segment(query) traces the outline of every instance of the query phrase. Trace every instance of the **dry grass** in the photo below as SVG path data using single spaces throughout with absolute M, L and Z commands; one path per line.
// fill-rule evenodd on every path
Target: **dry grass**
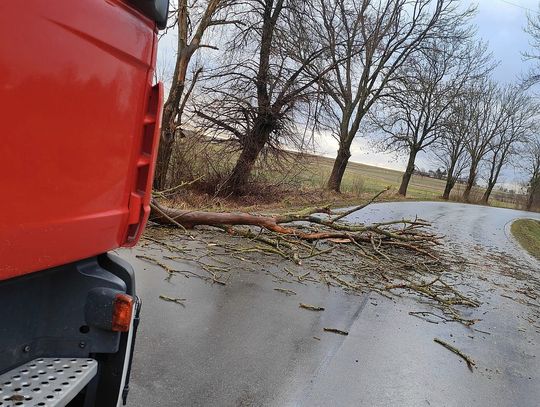
M 519 219 L 512 223 L 511 227 L 511 231 L 513 235 L 520 244 L 525 249 L 534 257 L 540 260 L 540 221 L 529 219 Z
M 323 203 L 338 206 L 353 205 L 390 186 L 389 192 L 385 194 L 384 200 L 439 200 L 445 185 L 445 181 L 417 175 L 412 176 L 406 199 L 396 193 L 401 181 L 402 172 L 353 162 L 349 163 L 342 182 L 342 194 L 337 194 L 324 189 L 333 165 L 333 159 L 319 156 L 289 152 L 282 152 L 278 158 L 272 155 L 264 156 L 256 165 L 249 188 L 241 198 L 227 199 L 218 196 L 215 192 L 236 161 L 238 153 L 229 143 L 202 142 L 196 137 L 184 139 L 180 142 L 175 153 L 170 174 L 170 185 L 176 185 L 182 181 L 192 181 L 190 188 L 183 188 L 174 198 L 176 206 L 186 209 L 193 208 L 212 210 L 230 210 L 239 209 L 251 211 L 288 209 Z M 495 191 L 490 204 L 494 206 L 516 208 L 520 206 L 516 196 Z M 450 199 L 459 202 L 465 186 L 457 184 Z M 475 188 L 472 193 L 473 200 L 479 200 L 483 192 L 482 188 Z
M 342 191 L 353 194 L 357 191 L 358 179 L 362 184 L 362 193 L 374 193 L 388 186 L 394 191 L 398 189 L 401 182 L 403 172 L 352 162 L 348 166 L 342 184 Z M 405 199 L 414 200 L 440 200 L 445 186 L 446 181 L 418 175 L 413 175 Z M 310 156 L 305 158 L 311 162 L 306 168 L 304 183 L 317 187 L 323 187 L 331 171 L 334 159 L 317 156 Z M 519 197 L 494 190 L 490 202 L 491 206 L 514 208 L 520 206 Z M 465 185 L 457 184 L 452 193 L 450 199 L 454 201 L 460 201 Z M 471 195 L 473 202 L 479 201 L 484 191 L 482 187 L 473 188 Z M 394 200 L 404 198 L 394 193 Z

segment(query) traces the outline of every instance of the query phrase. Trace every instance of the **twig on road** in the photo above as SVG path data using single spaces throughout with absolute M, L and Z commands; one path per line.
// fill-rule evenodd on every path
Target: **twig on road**
M 290 295 L 295 295 L 298 294 L 294 291 L 289 289 L 278 288 L 274 288 L 275 291 L 281 292 L 289 296 Z
M 159 295 L 159 298 L 163 300 L 168 302 L 172 302 L 180 305 L 183 307 L 185 307 L 184 301 L 185 303 L 186 299 L 180 298 L 175 298 L 163 295 Z
M 473 368 L 476 364 L 474 360 L 464 353 L 452 345 L 438 338 L 433 338 L 434 342 L 438 343 L 459 356 L 464 359 L 467 364 L 468 368 L 473 372 Z
M 381 191 L 374 196 L 372 197 L 370 201 L 359 206 L 353 208 L 347 211 L 336 216 L 330 220 L 330 223 L 333 223 L 349 215 L 366 207 L 371 204 L 381 195 L 385 192 L 389 190 L 389 186 L 387 188 Z
M 322 329 L 326 332 L 329 332 L 338 334 L 346 336 L 349 334 L 347 331 L 339 330 L 341 329 L 331 328 L 324 328 Z
M 313 311 L 324 311 L 325 309 L 324 307 L 316 306 L 308 304 L 302 303 L 300 303 L 298 307 Z

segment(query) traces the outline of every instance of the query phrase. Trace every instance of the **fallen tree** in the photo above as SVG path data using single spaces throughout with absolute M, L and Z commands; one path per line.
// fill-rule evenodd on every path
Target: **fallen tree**
M 303 284 L 307 281 L 319 282 L 358 292 L 374 291 L 385 296 L 398 296 L 408 293 L 428 301 L 441 309 L 449 319 L 470 326 L 477 321 L 462 318 L 457 307 L 476 307 L 480 305 L 478 301 L 461 293 L 453 280 L 451 284 L 443 273 L 449 272 L 449 264 L 437 248 L 441 243 L 441 237 L 430 231 L 430 223 L 421 219 L 402 219 L 368 224 L 346 221 L 346 217 L 361 210 L 376 200 L 385 191 L 381 191 L 367 203 L 345 211 L 332 210 L 330 206 L 308 208 L 292 213 L 272 215 L 241 213 L 193 211 L 171 208 L 153 200 L 151 220 L 161 225 L 180 228 L 193 237 L 195 232 L 187 230 L 199 226 L 217 228 L 221 234 L 204 235 L 204 254 L 192 258 L 207 275 L 199 276 L 205 280 L 222 285 L 226 285 L 224 278 L 234 266 L 229 260 L 240 259 L 246 264 L 246 254 L 277 256 L 296 265 L 296 272 L 281 264 L 285 277 L 269 272 L 279 282 L 287 283 L 296 282 Z M 178 270 L 162 261 L 143 256 L 144 260 L 153 262 L 167 271 L 169 279 L 176 273 L 192 276 L 195 272 Z M 151 242 L 162 244 L 167 251 L 176 251 L 175 246 L 163 240 L 150 237 Z M 183 251 L 181 256 L 164 257 L 173 261 L 186 261 L 190 257 Z M 267 264 L 254 258 L 254 262 L 264 271 Z M 220 256 L 220 261 L 202 262 L 201 257 L 212 260 L 213 256 Z M 226 235 L 241 239 L 233 243 Z M 222 260 L 221 256 L 228 256 L 227 261 Z M 208 245 L 209 237 L 213 243 Z M 200 233 L 212 233 L 207 230 Z
M 400 245 L 434 258 L 434 255 L 421 248 L 440 244 L 436 235 L 420 232 L 419 228 L 431 225 L 421 219 L 409 220 L 404 219 L 369 225 L 353 225 L 337 222 L 337 220 L 343 218 L 344 213 L 338 214 L 332 219 L 333 212 L 327 207 L 305 209 L 299 212 L 281 215 L 269 216 L 240 213 L 193 211 L 166 208 L 154 202 L 153 206 L 154 210 L 153 221 L 162 224 L 179 226 L 186 229 L 191 229 L 196 226 L 212 226 L 223 228 L 232 234 L 244 234 L 248 237 L 254 237 L 250 234 L 233 229 L 229 226 L 257 226 L 278 234 L 288 235 L 306 241 L 329 240 L 339 243 L 354 243 L 365 242 L 372 243 L 376 237 L 379 246 L 385 244 Z M 303 224 L 303 228 L 283 225 L 295 222 L 306 222 L 319 227 L 315 230 Z M 362 207 L 346 212 L 347 216 L 366 206 L 362 205 Z M 327 219 L 315 215 L 317 214 L 327 214 Z M 404 225 L 399 229 L 391 228 L 397 225 Z

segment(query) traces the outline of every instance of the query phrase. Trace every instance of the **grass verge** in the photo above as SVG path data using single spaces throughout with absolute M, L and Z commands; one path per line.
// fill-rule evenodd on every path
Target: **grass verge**
M 249 185 L 243 196 L 236 198 L 221 198 L 215 193 L 217 186 L 223 182 L 237 160 L 238 152 L 226 143 L 211 142 L 203 143 L 197 137 L 184 140 L 178 144 L 173 157 L 170 175 L 172 187 L 184 181 L 194 181 L 191 187 L 179 191 L 172 200 L 183 209 L 264 211 L 269 209 L 274 210 L 289 210 L 311 206 L 329 204 L 335 207 L 344 206 L 353 206 L 370 198 L 382 190 L 389 189 L 381 200 L 388 201 L 440 201 L 446 181 L 414 174 L 407 190 L 407 198 L 397 193 L 403 174 L 399 171 L 352 162 L 348 163 L 342 182 L 340 195 L 326 190 L 326 184 L 335 161 L 331 158 L 309 154 L 301 154 L 289 151 L 281 151 L 278 159 L 274 154 L 262 155 L 255 165 Z M 523 196 L 496 190 L 492 194 L 489 204 L 496 207 L 519 208 Z M 450 197 L 451 201 L 461 201 L 465 186 L 457 183 Z M 471 200 L 474 204 L 479 201 L 485 190 L 480 187 L 473 187 Z
M 540 260 L 540 221 L 529 219 L 520 219 L 513 222 L 511 226 L 511 231 L 513 235 L 520 244 L 525 249 L 534 257 Z

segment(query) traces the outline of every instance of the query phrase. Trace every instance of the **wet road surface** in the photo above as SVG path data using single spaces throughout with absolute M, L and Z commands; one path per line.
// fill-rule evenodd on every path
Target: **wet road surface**
M 406 202 L 372 205 L 356 215 L 362 222 L 379 221 L 418 216 L 433 222 L 437 231 L 446 235 L 456 253 L 475 260 L 468 270 L 475 283 L 487 281 L 482 306 L 465 316 L 483 319 L 474 326 L 483 332 L 474 331 L 457 323 L 432 324 L 410 316 L 408 312 L 430 310 L 429 306 L 410 299 L 389 300 L 380 296 L 347 294 L 338 288 L 327 288 L 317 284 L 294 286 L 297 295 L 287 296 L 274 290 L 278 285 L 272 277 L 263 272 L 239 272 L 227 286 L 212 285 L 195 278 L 176 277 L 166 282 L 163 270 L 139 259 L 134 255 L 147 253 L 150 249 L 138 248 L 119 252 L 137 268 L 138 293 L 143 298 L 143 314 L 138 336 L 128 406 L 520 406 L 540 406 L 540 335 L 539 310 L 499 295 L 508 291 L 512 278 L 507 275 L 517 269 L 540 274 L 540 266 L 509 237 L 508 227 L 512 220 L 522 217 L 540 218 L 538 214 L 463 204 Z M 433 342 L 435 337 L 445 340 L 471 356 L 478 364 L 472 373 L 458 356 Z M 320 313 L 298 309 L 298 301 L 324 306 L 326 310 Z M 186 299 L 185 307 L 158 299 L 160 294 Z M 349 331 L 348 337 L 322 331 L 325 326 Z

